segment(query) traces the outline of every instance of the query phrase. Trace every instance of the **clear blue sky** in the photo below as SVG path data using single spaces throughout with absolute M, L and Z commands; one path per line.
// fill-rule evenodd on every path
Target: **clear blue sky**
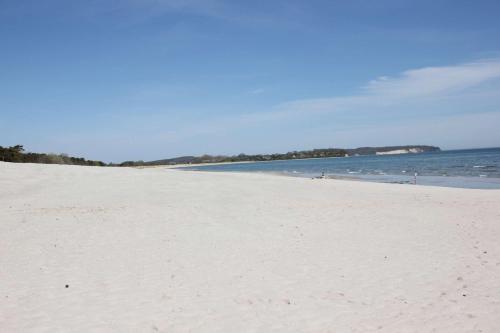
M 428 0 L 327 1 L 120 0 L 0 0 L 0 145 L 24 144 L 29 151 L 66 153 L 104 161 L 149 160 L 184 155 L 282 152 L 299 149 L 408 144 L 434 144 L 446 148 L 500 146 L 500 1 Z

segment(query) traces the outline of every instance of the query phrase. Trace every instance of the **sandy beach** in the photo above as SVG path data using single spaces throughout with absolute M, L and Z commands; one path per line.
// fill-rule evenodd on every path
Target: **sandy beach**
M 0 332 L 378 332 L 500 332 L 500 190 L 475 190 L 272 176 L 260 174 L 192 172 L 160 168 L 139 169 L 0 163 Z

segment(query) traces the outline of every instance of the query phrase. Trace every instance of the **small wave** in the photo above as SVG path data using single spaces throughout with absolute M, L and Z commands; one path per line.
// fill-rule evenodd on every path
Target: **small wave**
M 350 171 L 347 173 L 352 174 L 358 174 L 361 172 L 357 171 Z

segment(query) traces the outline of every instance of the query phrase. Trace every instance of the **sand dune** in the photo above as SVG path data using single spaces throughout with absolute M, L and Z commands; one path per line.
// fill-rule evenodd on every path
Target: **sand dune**
M 148 169 L 108 168 L 0 163 L 0 332 L 421 332 L 500 332 L 500 190 L 473 190 L 281 177 L 268 175 L 190 172 L 154 168 Z

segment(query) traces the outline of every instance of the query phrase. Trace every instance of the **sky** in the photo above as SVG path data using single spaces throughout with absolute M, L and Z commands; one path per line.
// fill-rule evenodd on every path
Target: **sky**
M 23 144 L 28 151 L 61 153 L 109 162 L 129 160 L 153 160 L 186 155 L 284 152 L 317 148 L 426 144 L 452 149 L 500 146 L 500 1 L 471 0 L 381 0 L 373 1 L 279 0 L 255 1 L 223 0 L 0 0 L 0 146 Z

